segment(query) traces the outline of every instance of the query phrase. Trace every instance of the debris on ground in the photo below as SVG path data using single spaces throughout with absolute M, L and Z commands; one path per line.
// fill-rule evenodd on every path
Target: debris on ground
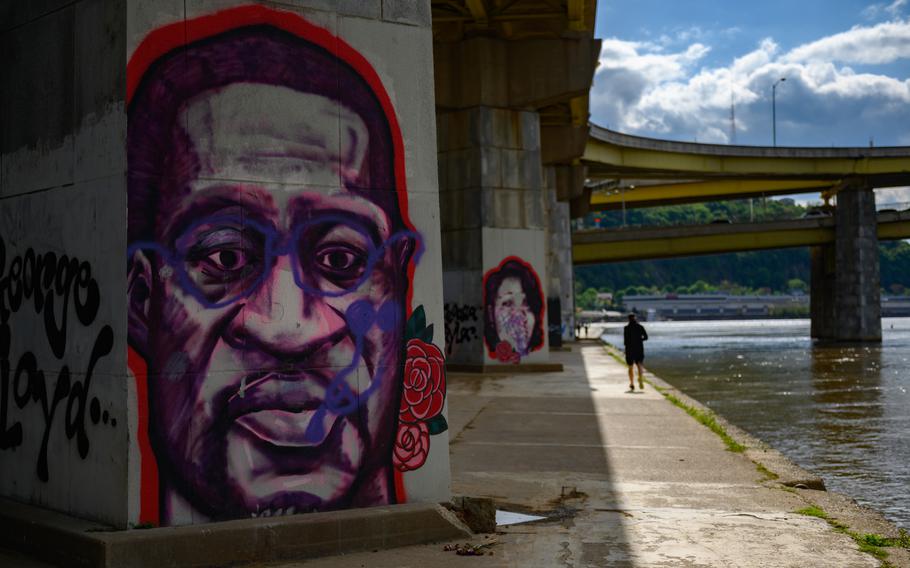
M 448 544 L 443 547 L 443 551 L 453 551 L 460 556 L 475 556 L 494 555 L 493 551 L 488 549 L 499 543 L 495 539 L 488 542 L 475 544 L 468 543 L 460 544 Z
M 461 496 L 453 498 L 451 508 L 468 527 L 475 533 L 494 533 L 496 530 L 496 510 L 492 499 L 475 497 Z

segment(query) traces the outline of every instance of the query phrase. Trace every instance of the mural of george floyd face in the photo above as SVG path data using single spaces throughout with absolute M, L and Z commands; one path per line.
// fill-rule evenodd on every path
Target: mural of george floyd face
M 259 25 L 229 30 L 163 54 L 148 67 L 129 105 L 129 340 L 148 366 L 149 436 L 159 470 L 163 524 L 185 516 L 221 519 L 384 504 L 395 501 L 392 457 L 400 402 L 409 264 L 417 259 L 418 238 L 403 217 L 388 117 L 371 86 L 356 69 L 320 45 L 281 29 Z

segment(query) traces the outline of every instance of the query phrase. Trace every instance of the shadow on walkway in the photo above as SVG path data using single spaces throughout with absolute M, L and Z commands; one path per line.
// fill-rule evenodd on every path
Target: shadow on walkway
M 624 511 L 616 500 L 605 432 L 605 414 L 620 412 L 632 399 L 620 382 L 587 363 L 579 349 L 583 345 L 603 355 L 597 342 L 577 343 L 572 352 L 553 352 L 551 358 L 565 366 L 565 372 L 506 376 L 449 375 L 448 384 L 453 494 L 492 498 L 499 509 L 545 516 L 547 520 L 501 528 L 511 545 L 501 551 L 508 565 L 547 566 L 601 566 L 608 560 L 629 559 Z M 597 524 L 596 538 L 584 527 Z

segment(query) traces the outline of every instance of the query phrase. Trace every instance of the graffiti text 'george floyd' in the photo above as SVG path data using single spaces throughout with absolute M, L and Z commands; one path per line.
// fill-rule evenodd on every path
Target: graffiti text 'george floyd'
M 32 405 L 39 405 L 44 421 L 36 474 L 43 481 L 49 481 L 47 453 L 49 439 L 58 411 L 64 413 L 62 419 L 67 439 L 76 439 L 79 456 L 84 459 L 88 454 L 90 446 L 85 424 L 87 410 L 93 423 L 97 424 L 101 418 L 101 405 L 97 398 L 89 400 L 93 372 L 99 360 L 111 352 L 113 344 L 113 332 L 110 326 L 104 326 L 96 336 L 84 377 L 76 380 L 65 362 L 61 365 L 52 392 L 48 388 L 47 376 L 32 350 L 22 353 L 13 365 L 14 355 L 10 353 L 13 331 L 9 317 L 21 310 L 34 310 L 35 315 L 42 318 L 46 339 L 55 359 L 62 361 L 66 353 L 68 320 L 71 308 L 81 326 L 88 327 L 95 321 L 100 305 L 100 292 L 88 262 L 49 252 L 39 254 L 29 247 L 24 254 L 8 259 L 4 240 L 0 235 L 0 450 L 16 449 L 31 432 L 24 431 L 23 424 L 11 418 L 10 411 L 14 406 L 21 411 Z M 111 426 L 116 426 L 116 420 L 110 419 Z

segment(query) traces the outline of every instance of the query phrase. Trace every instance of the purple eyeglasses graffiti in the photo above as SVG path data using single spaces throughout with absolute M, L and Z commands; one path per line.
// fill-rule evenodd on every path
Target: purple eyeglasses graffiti
M 262 285 L 278 257 L 290 256 L 295 283 L 305 293 L 326 297 L 338 297 L 350 293 L 364 284 L 376 264 L 389 248 L 404 240 L 411 239 L 413 244 L 421 242 L 419 235 L 412 231 L 400 231 L 381 243 L 374 243 L 374 235 L 350 218 L 337 215 L 324 215 L 298 224 L 286 240 L 274 227 L 239 217 L 219 216 L 197 220 L 177 238 L 173 250 L 151 241 L 133 243 L 128 248 L 128 257 L 141 250 L 153 252 L 175 271 L 183 291 L 192 296 L 203 306 L 210 309 L 221 308 L 247 297 Z M 314 243 L 313 234 L 328 230 L 333 225 L 343 225 L 358 235 L 360 246 L 335 243 L 313 251 L 306 248 Z M 321 271 L 338 290 L 323 289 L 308 283 L 305 274 Z M 415 260 L 419 260 L 422 249 L 415 250 Z
M 400 209 L 389 120 L 362 73 L 316 43 L 269 25 L 238 28 L 185 45 L 156 59 L 140 81 L 129 105 L 129 217 L 128 284 L 130 344 L 148 366 L 149 433 L 159 472 L 163 524 L 374 505 L 395 502 L 392 461 L 401 391 L 409 264 L 420 259 L 420 238 L 407 224 Z

